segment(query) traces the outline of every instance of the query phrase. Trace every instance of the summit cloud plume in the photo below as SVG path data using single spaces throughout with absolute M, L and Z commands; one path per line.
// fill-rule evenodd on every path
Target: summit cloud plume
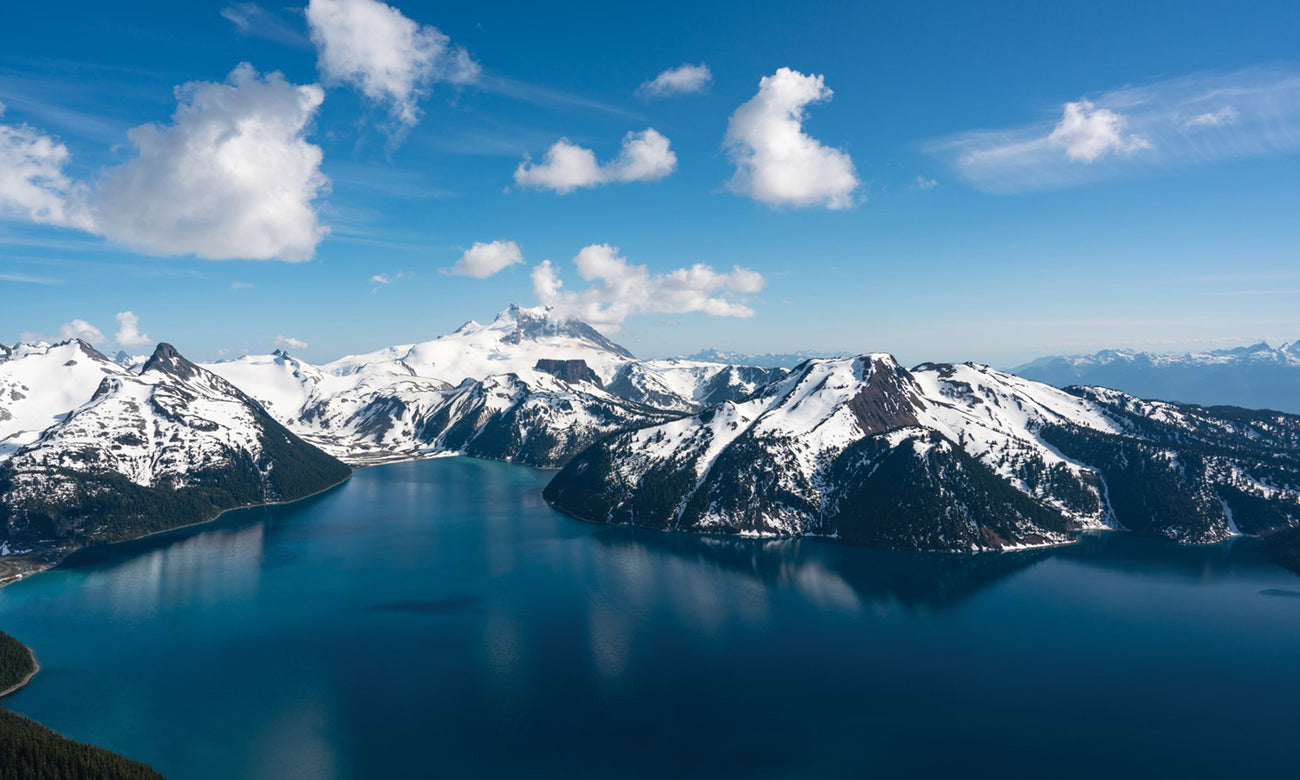
M 748 297 L 762 291 L 766 281 L 760 273 L 736 265 L 728 272 L 720 272 L 705 264 L 679 268 L 664 274 L 652 274 L 645 265 L 634 265 L 622 256 L 618 248 L 607 244 L 593 244 L 582 249 L 573 261 L 579 275 L 589 285 L 580 289 L 566 289 L 557 266 L 546 260 L 532 270 L 533 291 L 541 304 L 552 307 L 558 315 L 577 318 L 614 333 L 628 316 L 645 313 L 667 314 L 695 312 L 722 317 L 752 317 L 755 313 L 747 304 Z

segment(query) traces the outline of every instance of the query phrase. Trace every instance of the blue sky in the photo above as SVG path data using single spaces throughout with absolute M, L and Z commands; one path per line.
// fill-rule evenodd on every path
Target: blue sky
M 272 349 L 277 339 L 311 361 L 433 337 L 513 303 L 539 302 L 539 277 L 564 284 L 548 301 L 596 319 L 637 354 L 662 357 L 701 349 L 892 351 L 905 362 L 972 359 L 1007 366 L 1044 354 L 1123 346 L 1170 351 L 1300 339 L 1300 5 L 1293 3 L 657 3 L 652 10 L 608 3 L 377 4 L 374 0 L 320 0 L 312 28 L 302 7 L 244 3 L 42 3 L 7 7 L 0 40 L 0 286 L 0 340 L 56 336 L 93 325 L 105 350 L 143 351 L 143 333 L 202 360 Z M 515 261 L 486 279 L 447 272 L 475 243 L 503 242 L 472 257 Z M 709 69 L 684 73 L 680 93 L 649 95 L 642 85 L 683 64 Z M 547 166 L 547 152 L 562 138 L 576 148 L 576 164 Z M 360 34 L 355 21 L 374 13 L 391 24 Z M 383 37 L 413 29 L 418 47 Z

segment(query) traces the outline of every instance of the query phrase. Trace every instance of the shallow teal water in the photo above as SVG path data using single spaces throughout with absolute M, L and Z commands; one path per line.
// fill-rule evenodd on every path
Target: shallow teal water
M 362 470 L 347 485 L 296 505 L 236 512 L 211 525 L 110 548 L 0 591 L 0 627 L 36 648 L 45 670 L 6 705 L 69 735 L 150 763 L 175 780 L 188 778 L 557 777 L 857 777 L 956 774 L 966 777 L 1293 776 L 1300 753 L 1300 579 L 1268 562 L 1250 541 L 1187 549 L 1110 533 L 1058 551 L 1014 555 L 932 556 L 893 554 L 810 540 L 769 542 L 655 533 L 585 524 L 552 512 L 539 497 L 548 473 L 482 460 L 445 459 Z

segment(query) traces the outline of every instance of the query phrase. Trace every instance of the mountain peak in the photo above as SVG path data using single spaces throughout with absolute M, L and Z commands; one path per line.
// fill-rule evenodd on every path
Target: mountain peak
M 517 344 L 549 337 L 571 338 L 586 342 L 594 347 L 629 359 L 634 357 L 630 351 L 610 340 L 590 325 L 580 319 L 559 315 L 550 307 L 522 307 L 516 304 L 512 304 L 495 317 L 492 328 L 506 331 L 500 340 L 504 343 Z
M 144 365 L 141 374 L 155 370 L 165 373 L 180 379 L 187 379 L 197 375 L 199 371 L 198 367 L 185 358 L 171 345 L 165 342 L 160 342 L 151 356 Z

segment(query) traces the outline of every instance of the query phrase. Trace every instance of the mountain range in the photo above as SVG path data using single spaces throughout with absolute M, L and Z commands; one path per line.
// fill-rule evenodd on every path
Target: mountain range
M 455 453 L 560 469 L 544 493 L 555 507 L 586 520 L 668 529 L 760 536 L 820 536 L 890 548 L 948 551 L 1005 550 L 1069 543 L 1082 530 L 1121 528 L 1178 542 L 1200 543 L 1300 526 L 1300 416 L 1139 400 L 1126 393 L 1092 387 L 1064 390 L 977 364 L 924 364 L 907 370 L 885 353 L 803 360 L 791 368 L 684 359 L 640 360 L 587 324 L 512 305 L 487 324 L 470 321 L 449 335 L 316 365 L 281 351 L 208 364 L 194 364 L 163 343 L 146 360 L 123 355 L 111 360 L 83 341 L 15 346 L 0 353 L 0 561 L 53 562 L 72 549 L 204 520 L 232 507 L 298 498 L 345 480 L 350 467 Z
M 1016 375 L 1057 386 L 1084 385 L 1106 386 L 1145 398 L 1154 398 L 1208 406 L 1225 405 L 1300 413 L 1300 342 L 1290 342 L 1275 348 L 1261 341 L 1253 345 L 1200 353 L 1164 354 L 1126 350 L 1105 350 L 1089 355 L 1053 356 L 1040 358 L 1011 370 Z
M 1075 388 L 1068 392 L 975 364 L 923 364 L 909 371 L 885 353 L 850 358 L 808 361 L 745 402 L 723 402 L 693 416 L 613 436 L 573 459 L 546 488 L 546 496 L 556 507 L 587 520 L 671 529 L 754 535 L 816 535 L 893 548 L 928 550 L 1004 550 L 1064 543 L 1079 531 L 1120 528 L 1184 543 L 1206 543 L 1300 525 L 1300 416 L 1149 402 L 1103 388 Z

